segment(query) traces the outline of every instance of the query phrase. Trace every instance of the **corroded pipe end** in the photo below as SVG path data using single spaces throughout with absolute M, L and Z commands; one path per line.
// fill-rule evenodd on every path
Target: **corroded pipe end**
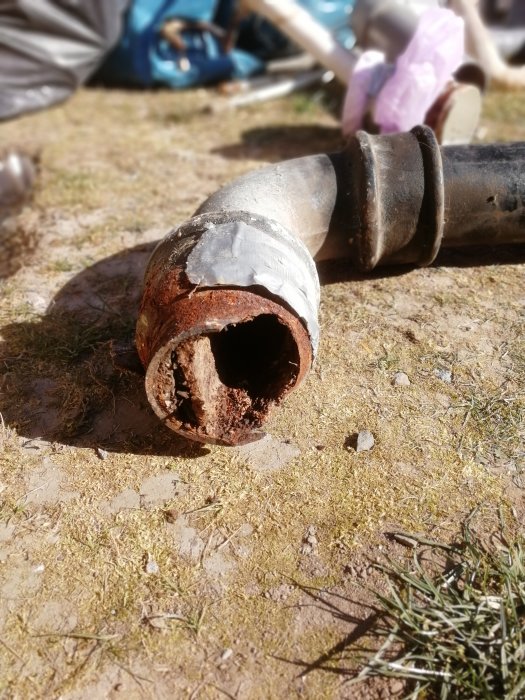
M 255 439 L 254 431 L 262 425 L 273 405 L 279 404 L 288 392 L 300 384 L 312 364 L 311 340 L 302 322 L 279 303 L 248 290 L 230 289 L 215 289 L 202 291 L 173 301 L 173 314 L 160 333 L 153 348 L 142 345 L 143 362 L 146 366 L 146 392 L 151 406 L 168 427 L 193 440 L 218 444 L 235 445 Z M 142 338 L 139 329 L 138 342 Z
M 256 439 L 255 431 L 262 425 L 273 405 L 280 403 L 288 392 L 298 386 L 311 367 L 318 337 L 317 319 L 318 282 L 314 264 L 304 247 L 272 221 L 241 212 L 199 215 L 166 237 L 154 251 L 146 272 L 144 293 L 136 331 L 137 351 L 146 370 L 146 393 L 155 413 L 173 430 L 195 441 L 233 445 Z

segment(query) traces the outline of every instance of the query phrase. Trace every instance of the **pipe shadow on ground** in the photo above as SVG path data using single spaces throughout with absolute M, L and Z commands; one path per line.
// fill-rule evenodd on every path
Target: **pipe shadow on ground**
M 1 413 L 6 426 L 15 428 L 29 450 L 41 440 L 80 447 L 100 448 L 113 452 L 170 456 L 198 457 L 208 452 L 206 448 L 184 439 L 163 426 L 150 407 L 145 394 L 143 374 L 133 348 L 133 335 L 141 294 L 144 269 L 155 244 L 138 246 L 101 260 L 69 280 L 56 295 L 43 316 L 2 327 L 0 355 L 4 370 Z
M 279 162 L 283 160 L 319 153 L 339 151 L 345 144 L 339 128 L 316 125 L 284 125 L 277 127 L 253 128 L 243 132 L 241 143 L 232 144 L 213 149 L 212 153 L 221 155 L 227 159 L 238 160 L 261 160 L 267 162 Z
M 150 407 L 145 394 L 143 376 L 137 372 L 138 362 L 133 347 L 133 335 L 142 289 L 143 274 L 154 244 L 145 244 L 121 252 L 98 262 L 70 279 L 56 295 L 44 316 L 3 326 L 0 344 L 0 359 L 3 369 L 1 415 L 6 426 L 16 428 L 18 434 L 30 444 L 34 441 L 43 440 L 82 447 L 101 448 L 115 452 L 172 456 L 197 457 L 207 452 L 207 448 L 182 438 L 163 426 Z M 438 264 L 457 267 L 525 262 L 525 245 L 490 249 L 445 251 L 439 257 Z M 327 285 L 339 282 L 360 281 L 371 277 L 353 270 L 349 260 L 319 264 L 321 283 Z M 405 266 L 375 270 L 373 277 L 407 274 L 409 270 Z
M 525 244 L 515 244 L 506 246 L 490 247 L 485 246 L 451 249 L 445 249 L 440 252 L 433 266 L 459 268 L 485 267 L 494 265 L 525 264 Z M 342 282 L 365 280 L 400 276 L 408 274 L 416 268 L 405 265 L 396 265 L 388 267 L 379 267 L 368 273 L 362 273 L 352 267 L 351 259 L 343 260 L 323 261 L 317 265 L 321 285 L 325 286 Z

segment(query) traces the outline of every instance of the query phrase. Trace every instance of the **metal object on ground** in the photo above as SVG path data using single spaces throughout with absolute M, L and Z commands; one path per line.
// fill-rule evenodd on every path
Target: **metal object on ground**
M 19 225 L 16 215 L 31 198 L 36 177 L 36 166 L 34 160 L 25 154 L 13 151 L 9 151 L 0 156 L 0 280 L 13 274 L 22 266 L 34 249 L 36 244 L 36 233 L 30 227 Z
M 332 81 L 334 77 L 333 72 L 322 68 L 302 72 L 298 74 L 282 77 L 272 76 L 265 79 L 264 84 L 254 82 L 254 87 L 231 97 L 224 101 L 213 102 L 211 112 L 218 112 L 228 109 L 232 109 L 283 97 L 303 89 L 310 87 L 319 83 L 326 84 Z
M 234 444 L 252 439 L 272 408 L 307 375 L 317 348 L 319 288 L 311 255 L 318 260 L 347 257 L 365 272 L 383 264 L 431 265 L 441 246 L 511 243 L 525 240 L 525 143 L 513 144 L 440 147 L 432 130 L 422 125 L 405 134 L 372 136 L 360 131 L 342 153 L 305 157 L 270 166 L 243 176 L 210 197 L 191 220 L 167 236 L 157 247 L 148 266 L 136 337 L 138 351 L 146 371 L 146 393 L 157 415 L 173 430 L 197 441 Z
M 4 213 L 23 204 L 30 196 L 32 192 L 36 175 L 36 170 L 32 159 L 26 155 L 12 151 L 7 153 L 4 157 L 0 157 L 0 217 Z
M 313 55 L 323 66 L 332 71 L 341 82 L 346 85 L 349 80 L 356 61 L 356 56 L 341 46 L 327 29 L 313 18 L 307 10 L 292 0 L 243 0 L 243 4 L 251 10 L 262 15 L 306 51 Z
M 368 271 L 379 265 L 405 263 L 423 266 L 432 264 L 441 247 L 508 244 L 525 241 L 525 181 L 522 174 L 525 164 L 525 143 L 438 147 L 434 133 L 427 127 L 416 127 L 409 134 L 371 137 L 361 131 L 349 147 L 350 177 L 354 187 L 346 205 L 354 210 L 350 236 L 353 247 L 353 258 L 362 270 Z

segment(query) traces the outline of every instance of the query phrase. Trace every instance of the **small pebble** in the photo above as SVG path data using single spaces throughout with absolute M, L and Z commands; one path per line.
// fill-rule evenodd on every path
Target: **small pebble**
M 96 453 L 98 457 L 102 460 L 106 460 L 108 457 L 109 453 L 105 450 L 99 447 L 96 448 Z
M 309 525 L 303 538 L 303 542 L 301 548 L 301 554 L 309 555 L 314 553 L 317 549 L 318 544 L 318 540 L 316 536 L 317 531 L 315 525 Z
M 372 449 L 375 445 L 375 441 L 374 437 L 371 432 L 367 430 L 364 430 L 359 432 L 357 437 L 356 452 L 368 451 Z
M 159 573 L 159 567 L 157 563 L 153 557 L 149 554 L 148 553 L 148 557 L 145 568 L 145 572 L 150 575 Z
M 434 371 L 434 375 L 443 382 L 450 383 L 452 382 L 452 372 L 449 370 L 439 369 L 435 369 Z
M 37 574 L 43 573 L 45 569 L 45 565 L 42 563 L 34 567 L 33 571 L 35 572 L 33 573 L 39 573 Z
M 394 376 L 393 382 L 394 386 L 410 386 L 411 383 L 409 378 L 406 373 L 402 372 L 396 372 Z
M 399 679 L 394 679 L 390 681 L 390 692 L 393 694 L 398 694 L 402 693 L 405 687 L 405 685 L 403 681 Z
M 224 662 L 228 660 L 233 654 L 233 650 L 230 648 L 226 648 L 228 649 L 225 649 L 221 656 L 221 662 Z

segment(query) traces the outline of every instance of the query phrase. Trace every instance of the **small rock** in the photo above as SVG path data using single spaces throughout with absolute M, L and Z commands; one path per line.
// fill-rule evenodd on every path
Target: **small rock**
M 373 434 L 367 430 L 363 430 L 358 433 L 357 438 L 356 448 L 356 452 L 368 451 L 372 449 L 375 444 L 375 440 Z
M 301 554 L 309 555 L 313 553 L 317 550 L 318 542 L 316 535 L 316 527 L 313 525 L 309 525 L 307 529 L 304 537 L 301 549 Z
M 160 617 L 152 616 L 145 619 L 152 628 L 160 630 L 166 630 L 169 628 L 169 624 L 167 620 L 163 617 L 159 616 Z
M 148 553 L 145 568 L 145 572 L 149 575 L 158 574 L 159 572 L 159 567 L 155 559 Z
M 272 600 L 276 602 L 284 601 L 290 596 L 293 591 L 293 586 L 289 584 L 285 584 L 284 583 L 267 590 L 264 594 L 264 598 Z
M 446 370 L 438 368 L 434 370 L 434 374 L 437 378 L 446 383 L 451 383 L 452 381 L 452 373 L 450 370 Z
M 405 685 L 403 681 L 399 679 L 394 679 L 390 681 L 390 692 L 394 695 L 396 695 L 402 693 L 405 687 Z
M 40 574 L 44 572 L 45 570 L 45 565 L 42 563 L 41 563 L 36 566 L 33 568 L 34 573 Z
M 108 458 L 109 454 L 107 451 L 99 447 L 98 446 L 95 450 L 97 455 L 101 460 L 105 460 Z
M 230 659 L 233 654 L 233 650 L 230 648 L 226 648 L 223 652 L 220 658 L 221 662 L 224 662 Z
M 396 386 L 410 386 L 411 383 L 409 378 L 406 373 L 402 372 L 396 372 L 393 379 L 393 385 Z

